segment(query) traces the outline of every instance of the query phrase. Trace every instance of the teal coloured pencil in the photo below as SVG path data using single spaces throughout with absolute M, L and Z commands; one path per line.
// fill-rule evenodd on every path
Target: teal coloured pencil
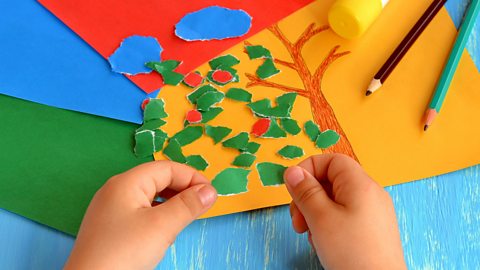
M 452 50 L 439 80 L 434 94 L 426 113 L 424 125 L 425 132 L 433 122 L 433 121 L 439 112 L 442 106 L 455 73 L 455 71 L 458 65 L 466 45 L 469 37 L 480 11 L 480 0 L 472 0 L 469 6 L 459 31 Z

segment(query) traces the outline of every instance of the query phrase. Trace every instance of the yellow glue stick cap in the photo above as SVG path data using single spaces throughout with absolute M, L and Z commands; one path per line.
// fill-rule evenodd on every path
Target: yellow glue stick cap
M 329 10 L 328 19 L 330 26 L 334 32 L 343 37 L 348 39 L 352 39 L 361 36 L 370 26 L 375 20 L 383 9 L 382 0 L 337 0 Z

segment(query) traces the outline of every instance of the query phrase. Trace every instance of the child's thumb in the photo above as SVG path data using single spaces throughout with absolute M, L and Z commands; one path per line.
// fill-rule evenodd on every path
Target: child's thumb
M 172 244 L 178 234 L 187 226 L 210 208 L 217 198 L 217 193 L 214 187 L 209 184 L 202 184 L 193 186 L 181 192 L 159 205 L 152 208 L 151 210 L 156 212 L 155 217 L 156 218 L 164 221 L 166 225 L 162 229 L 162 235 L 169 244 Z
M 294 166 L 287 169 L 284 174 L 284 179 L 288 190 L 293 200 L 298 208 L 305 218 L 308 224 L 309 219 L 313 219 L 332 208 L 334 203 L 329 197 L 325 190 L 316 178 L 309 173 L 309 172 L 298 166 Z

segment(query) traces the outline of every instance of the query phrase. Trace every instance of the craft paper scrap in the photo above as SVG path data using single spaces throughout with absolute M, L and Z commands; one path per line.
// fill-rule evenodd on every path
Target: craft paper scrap
M 198 155 L 193 155 L 186 157 L 186 164 L 198 170 L 203 171 L 207 168 L 209 164 L 208 163 L 202 156 Z
M 151 72 L 151 70 L 145 66 L 145 63 L 154 61 L 158 62 L 161 61 L 161 53 L 163 49 L 158 42 L 156 38 L 152 37 L 147 37 L 134 35 L 124 39 L 115 51 L 108 59 L 112 69 L 115 72 L 130 75 L 135 75 L 143 73 L 146 74 Z
M 182 149 L 185 155 L 199 154 L 211 164 L 203 173 L 211 180 L 222 171 L 233 167 L 232 163 L 242 153 L 249 153 L 257 157 L 251 166 L 246 188 L 241 193 L 220 197 L 213 207 L 204 217 L 212 216 L 289 203 L 291 199 L 283 184 L 281 172 L 286 167 L 298 164 L 301 158 L 323 153 L 341 153 L 358 160 L 373 178 L 384 186 L 400 183 L 451 171 L 480 163 L 480 128 L 458 120 L 480 115 L 480 97 L 476 89 L 480 87 L 480 75 L 466 53 L 459 68 L 439 124 L 435 126 L 435 132 L 421 133 L 420 119 L 431 94 L 456 31 L 446 12 L 441 11 L 389 79 L 388 89 L 366 103 L 361 85 L 367 85 L 375 73 L 428 4 L 410 0 L 393 3 L 362 40 L 350 41 L 337 37 L 327 26 L 327 11 L 333 0 L 316 2 L 249 39 L 214 57 L 214 61 L 207 61 L 196 69 L 203 74 L 221 67 L 234 68 L 240 80 L 215 89 L 206 82 L 194 89 L 182 85 L 164 87 L 158 96 L 166 101 L 169 116 L 161 129 L 172 135 L 183 129 L 184 113 L 195 108 L 196 91 L 208 89 L 225 93 L 232 88 L 244 89 L 252 94 L 250 103 L 227 98 L 221 102 L 221 111 L 207 125 L 226 127 L 233 131 L 217 145 L 207 134 Z M 281 72 L 270 78 L 262 79 L 255 73 L 261 60 L 271 59 L 258 53 L 259 58 L 251 61 L 244 44 L 261 45 L 275 57 L 275 65 Z M 303 157 L 288 159 L 299 156 L 299 152 L 285 154 L 286 159 L 277 152 L 289 144 L 303 149 Z M 252 130 L 259 120 L 263 127 L 258 137 Z M 155 153 L 155 159 L 166 159 L 161 153 Z M 259 148 L 250 150 L 251 143 L 256 143 Z M 385 99 L 394 102 L 385 107 Z M 443 143 L 455 140 L 455 145 Z M 365 63 L 360 70 L 357 63 Z M 466 139 L 458 142 L 459 136 Z
M 219 196 L 224 196 L 242 193 L 247 191 L 247 187 L 248 179 L 247 177 L 250 172 L 250 170 L 243 169 L 239 168 L 227 168 L 219 173 L 219 174 L 215 176 L 211 183 L 215 187 L 217 191 Z
M 158 62 L 149 62 L 145 63 L 145 66 L 155 71 L 161 75 L 163 80 L 163 83 L 167 85 L 172 85 L 176 86 L 177 85 L 181 82 L 183 81 L 184 77 L 182 74 L 174 71 L 181 63 L 181 61 L 171 60 L 164 60 L 166 61 Z
M 255 154 L 259 149 L 261 145 L 259 143 L 253 142 L 249 142 L 246 147 L 245 152 L 252 154 Z
M 177 37 L 187 41 L 198 41 L 219 40 L 238 37 L 245 35 L 250 30 L 252 18 L 249 14 L 242 10 L 233 10 L 228 8 L 217 6 L 211 6 L 185 15 L 175 26 L 175 33 Z
M 257 157 L 252 154 L 248 153 L 242 153 L 236 157 L 233 162 L 232 165 L 239 167 L 243 167 L 247 168 L 251 166 L 254 162 L 256 158 Z
M 194 88 L 202 84 L 204 80 L 204 78 L 200 72 L 196 71 L 197 72 L 192 72 L 188 74 L 184 77 L 183 82 L 186 86 L 193 88 Z
M 227 136 L 232 132 L 232 129 L 225 127 L 220 126 L 216 127 L 214 126 L 206 125 L 205 129 L 206 135 L 210 136 L 213 140 L 214 144 L 216 144 L 220 142 Z
M 177 133 L 170 139 L 175 140 L 179 143 L 180 146 L 184 146 L 193 143 L 193 142 L 201 137 L 203 133 L 203 127 L 199 126 L 189 126 Z
M 253 95 L 249 92 L 243 89 L 239 88 L 230 88 L 227 92 L 225 96 L 230 99 L 238 101 L 247 102 L 251 102 L 252 96 Z
M 287 145 L 278 151 L 278 154 L 284 158 L 288 159 L 292 159 L 299 158 L 305 155 L 303 149 L 297 146 L 289 145 Z
M 170 139 L 168 143 L 168 144 L 163 151 L 163 154 L 167 157 L 172 161 L 180 163 L 186 163 L 187 161 L 182 151 L 180 143 L 175 139 Z

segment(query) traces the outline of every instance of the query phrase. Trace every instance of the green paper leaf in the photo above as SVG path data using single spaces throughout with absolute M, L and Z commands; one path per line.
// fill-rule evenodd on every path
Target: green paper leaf
M 320 130 L 318 126 L 312 121 L 310 120 L 306 122 L 304 126 L 305 133 L 307 134 L 311 141 L 315 142 L 316 141 L 319 134 L 320 134 Z
M 186 164 L 198 170 L 203 171 L 210 165 L 208 163 L 202 156 L 198 155 L 192 155 L 187 157 L 186 158 Z
M 184 146 L 190 144 L 200 138 L 203 134 L 203 128 L 200 126 L 187 126 L 187 127 L 175 134 L 172 138 L 173 139 L 177 141 L 180 145 L 180 146 Z
M 277 104 L 279 105 L 283 105 L 289 108 L 291 112 L 291 110 L 296 100 L 296 98 L 298 94 L 293 92 L 289 92 L 277 97 L 276 100 Z
M 286 132 L 282 129 L 280 127 L 275 119 L 272 119 L 270 123 L 270 126 L 266 133 L 261 136 L 263 138 L 283 138 L 287 136 Z
M 292 135 L 297 135 L 299 132 L 300 134 L 301 129 L 298 124 L 296 120 L 288 118 L 282 118 L 281 120 L 280 118 L 280 123 L 284 130 L 288 133 Z
M 225 95 L 221 92 L 217 91 L 208 91 L 197 99 L 197 109 L 200 111 L 208 111 L 210 107 L 214 105 L 215 104 L 219 103 L 223 100 Z
M 250 171 L 245 169 L 239 168 L 227 168 L 215 176 L 211 183 L 216 189 L 219 195 L 229 195 L 242 193 L 247 191 L 248 178 L 247 178 Z
M 199 97 L 200 97 L 206 93 L 209 92 L 214 92 L 218 91 L 217 89 L 212 86 L 213 85 L 207 84 L 209 85 L 205 85 L 201 86 L 194 91 L 187 95 L 187 98 L 191 104 L 196 104 Z
M 264 162 L 262 163 L 258 163 L 256 166 L 263 186 L 274 186 L 284 184 L 283 175 L 287 167 L 277 164 L 268 162 Z
M 215 127 L 215 126 L 206 125 L 205 129 L 206 135 L 210 136 L 213 140 L 215 145 L 216 144 L 220 142 L 227 136 L 232 132 L 232 129 L 225 127 L 219 126 Z
M 212 120 L 216 117 L 221 113 L 223 112 L 223 108 L 219 107 L 213 107 L 209 110 L 205 112 L 201 112 L 202 116 L 202 120 L 201 123 L 206 123 Z
M 259 45 L 251 45 L 253 46 L 247 45 L 249 46 L 245 46 L 246 51 L 250 59 L 254 59 L 265 58 L 272 59 L 272 55 L 271 55 L 270 51 L 263 46 Z
M 296 99 L 297 93 L 287 93 L 283 95 L 276 98 L 277 106 L 273 108 L 269 99 L 264 99 L 254 102 L 247 104 L 247 105 L 257 116 L 265 118 L 273 117 L 276 118 L 290 118 L 290 114 Z
M 231 88 L 227 91 L 226 96 L 227 98 L 232 99 L 238 101 L 247 102 L 251 102 L 252 94 L 249 92 L 243 89 L 239 88 Z
M 157 152 L 161 151 L 163 148 L 164 144 L 168 138 L 168 134 L 161 130 L 154 130 L 154 138 L 153 136 L 154 144 L 154 151 Z
M 145 106 L 144 115 L 144 121 L 145 123 L 149 121 L 168 117 L 168 115 L 165 111 L 165 102 L 161 99 L 150 99 L 148 104 Z
M 272 59 L 268 59 L 268 57 L 261 66 L 259 66 L 256 72 L 257 76 L 262 79 L 266 79 L 271 77 L 281 72 L 280 71 L 280 70 L 276 68 Z
M 232 165 L 240 167 L 250 167 L 254 162 L 256 160 L 256 156 L 253 155 L 249 153 L 242 153 L 236 157 L 233 162 Z
M 301 157 L 305 154 L 304 153 L 303 149 L 297 146 L 289 145 L 287 145 L 278 151 L 278 154 L 284 158 L 289 159 L 293 159 Z
M 240 63 L 240 62 L 235 56 L 228 54 L 230 55 L 226 55 L 218 57 L 209 61 L 209 64 L 212 70 L 217 70 L 215 69 L 231 67 Z
M 161 127 L 167 123 L 161 119 L 152 119 L 145 123 L 135 131 L 138 132 L 146 130 L 155 130 Z
M 167 61 L 157 62 L 149 62 L 145 65 L 158 73 L 162 76 L 164 84 L 171 85 L 177 86 L 184 78 L 184 74 L 183 76 L 182 74 L 172 71 L 177 68 L 181 63 L 180 61 L 172 60 L 165 60 Z
M 154 133 L 155 132 L 146 130 L 147 131 L 142 131 L 135 134 L 135 146 L 134 151 L 136 156 L 139 157 L 147 157 L 152 155 L 155 151 L 153 136 L 154 138 Z
M 168 145 L 164 148 L 163 153 L 166 156 L 172 161 L 180 163 L 186 163 L 186 159 L 184 155 L 183 154 L 181 147 L 178 141 L 177 140 L 172 138 L 171 140 L 170 138 Z
M 244 151 L 251 154 L 255 154 L 259 149 L 260 148 L 260 144 L 259 144 L 255 142 L 249 142 L 247 145 L 246 149 Z
M 316 147 L 323 149 L 329 148 L 329 147 L 334 145 L 340 140 L 340 136 L 336 131 L 332 130 L 327 130 L 325 131 L 320 133 L 317 138 L 315 142 Z
M 242 132 L 237 135 L 229 139 L 224 141 L 222 144 L 224 147 L 238 149 L 238 150 L 242 150 L 246 149 L 249 140 L 249 136 L 247 132 Z

